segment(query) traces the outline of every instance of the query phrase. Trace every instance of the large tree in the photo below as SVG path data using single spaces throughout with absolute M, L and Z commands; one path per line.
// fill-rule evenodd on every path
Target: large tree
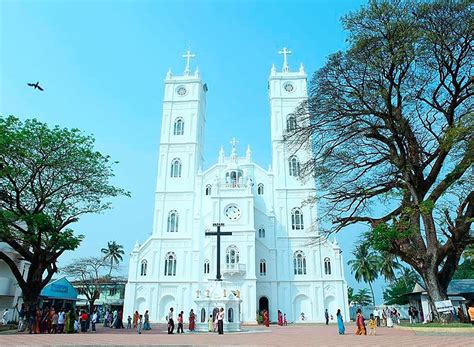
M 12 116 L 0 118 L 0 242 L 5 242 L 31 264 L 25 279 L 16 264 L 8 255 L 0 250 L 0 259 L 7 263 L 23 292 L 23 301 L 27 304 L 35 305 L 42 289 L 57 271 L 57 260 L 66 251 L 77 248 L 84 236 L 74 234 L 73 225 L 84 214 L 103 212 L 111 207 L 109 198 L 128 193 L 121 189 L 113 186 L 109 182 L 113 175 L 111 160 L 94 149 L 94 139 L 75 129 L 52 128 L 34 119 L 23 122 Z
M 314 74 L 309 90 L 309 99 L 295 112 L 298 126 L 286 136 L 292 148 L 306 147 L 314 153 L 310 160 L 302 164 L 301 176 L 315 176 L 321 188 L 322 219 L 333 221 L 331 230 L 336 232 L 349 225 L 362 222 L 370 224 L 372 233 L 371 240 L 377 249 L 390 252 L 412 266 L 424 280 L 431 302 L 447 299 L 446 290 L 465 247 L 474 242 L 474 238 L 470 230 L 474 215 L 474 193 L 472 189 L 472 168 L 474 148 L 473 95 L 474 91 L 473 56 L 474 15 L 471 1 L 463 0 L 408 1 L 398 0 L 373 1 L 359 10 L 344 17 L 341 21 L 348 33 L 347 48 L 330 56 L 324 66 Z

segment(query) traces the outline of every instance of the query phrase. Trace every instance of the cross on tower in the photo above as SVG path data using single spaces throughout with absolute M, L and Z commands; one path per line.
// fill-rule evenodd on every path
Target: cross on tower
M 292 52 L 285 47 L 280 51 L 279 50 L 278 54 L 283 54 L 284 60 L 282 71 L 284 72 L 288 72 L 288 66 L 287 55 L 292 54 Z
M 190 59 L 195 57 L 196 55 L 191 53 L 190 50 L 187 50 L 186 54 L 182 55 L 183 58 L 186 58 L 186 66 L 184 71 L 184 75 L 188 76 L 190 72 Z
M 223 236 L 227 236 L 232 235 L 232 232 L 221 232 L 220 228 L 224 226 L 224 223 L 213 223 L 213 227 L 214 226 L 218 227 L 216 232 L 205 232 L 205 236 L 216 236 L 217 238 L 217 255 L 216 276 L 216 281 L 222 281 L 221 277 L 220 266 L 220 237 Z

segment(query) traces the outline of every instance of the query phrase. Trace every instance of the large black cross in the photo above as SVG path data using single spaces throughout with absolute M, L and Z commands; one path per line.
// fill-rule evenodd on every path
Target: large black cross
M 205 236 L 217 236 L 217 262 L 216 277 L 216 281 L 222 281 L 221 277 L 220 266 L 220 240 L 221 236 L 225 236 L 232 235 L 232 232 L 221 232 L 220 228 L 224 226 L 224 223 L 213 223 L 213 226 L 217 227 L 217 231 L 215 232 L 205 232 Z

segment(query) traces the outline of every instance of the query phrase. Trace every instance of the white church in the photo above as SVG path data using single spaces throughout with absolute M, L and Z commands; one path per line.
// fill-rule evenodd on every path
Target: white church
M 187 61 L 183 75 L 175 76 L 168 72 L 165 80 L 157 182 L 152 235 L 141 246 L 137 243 L 131 253 L 123 314 L 130 315 L 137 310 L 142 314 L 148 309 L 151 322 L 164 322 L 170 307 L 176 312 L 185 311 L 185 321 L 191 308 L 196 312 L 198 322 L 202 320 L 195 303 L 196 297 L 205 291 L 216 278 L 216 236 L 205 236 L 206 231 L 215 231 L 214 223 L 225 223 L 221 230 L 233 234 L 221 237 L 221 272 L 224 283 L 242 300 L 238 318 L 245 324 L 255 323 L 257 313 L 265 309 L 269 311 L 271 321 L 277 321 L 277 309 L 285 313 L 289 322 L 323 322 L 326 308 L 336 321 L 336 310 L 340 309 L 345 320 L 349 317 L 347 287 L 344 277 L 341 250 L 337 243 L 320 235 L 317 228 L 317 208 L 302 202 L 317 193 L 314 180 L 303 182 L 298 179 L 300 162 L 312 154 L 303 152 L 292 153 L 283 142 L 284 133 L 299 125 L 290 114 L 307 96 L 307 77 L 302 64 L 297 71 L 290 71 L 287 60 L 288 50 L 283 48 L 283 69 L 271 68 L 268 87 L 270 107 L 269 128 L 272 144 L 272 158 L 270 167 L 266 170 L 253 161 L 250 147 L 240 154 L 236 139 L 232 139 L 229 156 L 222 146 L 215 164 L 203 171 L 203 143 L 205 136 L 207 85 L 202 81 L 199 71 L 190 72 L 190 52 L 183 56 Z

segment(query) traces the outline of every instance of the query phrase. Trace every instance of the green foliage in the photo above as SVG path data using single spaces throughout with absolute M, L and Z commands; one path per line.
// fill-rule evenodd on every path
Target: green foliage
M 358 245 L 352 253 L 354 257 L 354 259 L 348 261 L 348 265 L 351 267 L 351 273 L 354 274 L 355 279 L 359 282 L 362 281 L 369 284 L 372 292 L 372 298 L 375 305 L 375 301 L 373 291 L 371 284 L 378 276 L 379 273 L 378 268 L 378 262 L 377 255 L 372 251 L 367 243 L 362 243 Z
M 365 289 L 360 289 L 353 297 L 353 298 L 352 302 L 357 305 L 364 306 L 365 306 L 369 305 L 372 301 L 371 296 L 368 289 L 364 288 Z
M 412 237 L 415 231 L 405 223 L 398 222 L 390 225 L 386 223 L 380 223 L 375 226 L 372 230 L 370 237 L 370 243 L 373 248 L 378 251 L 387 252 L 391 251 L 394 243 Z
M 347 289 L 348 296 L 348 300 L 350 304 L 353 300 L 354 302 L 354 288 L 353 288 L 349 286 Z
M 57 270 L 56 261 L 63 252 L 76 249 L 84 236 L 75 234 L 72 226 L 83 214 L 99 213 L 111 208 L 110 198 L 122 195 L 130 195 L 126 191 L 109 184 L 110 179 L 114 176 L 110 157 L 104 155 L 94 149 L 94 139 L 76 129 L 67 129 L 56 126 L 51 128 L 35 119 L 30 119 L 23 122 L 14 116 L 0 117 L 0 242 L 5 242 L 31 264 L 26 282 L 15 264 L 8 264 L 28 300 L 31 291 L 37 294 Z M 0 251 L 0 257 L 5 260 L 4 254 Z M 43 276 L 46 270 L 48 275 Z
M 462 257 L 463 259 L 462 263 L 460 264 L 459 265 L 453 277 L 455 279 L 474 279 L 474 245 L 471 244 L 471 245 L 467 247 L 463 253 Z
M 119 244 L 116 243 L 116 241 L 109 241 L 107 245 L 107 248 L 102 248 L 101 251 L 104 255 L 104 259 L 110 261 L 110 269 L 109 276 L 111 272 L 114 265 L 115 264 L 117 265 L 123 260 L 122 255 L 124 255 L 123 246 Z
M 419 282 L 419 278 L 417 274 L 412 270 L 408 268 L 402 268 L 400 275 L 397 279 L 390 283 L 387 289 L 383 293 L 383 298 L 386 304 L 390 305 L 395 304 L 408 304 L 408 297 L 404 295 L 412 291 L 416 283 Z

